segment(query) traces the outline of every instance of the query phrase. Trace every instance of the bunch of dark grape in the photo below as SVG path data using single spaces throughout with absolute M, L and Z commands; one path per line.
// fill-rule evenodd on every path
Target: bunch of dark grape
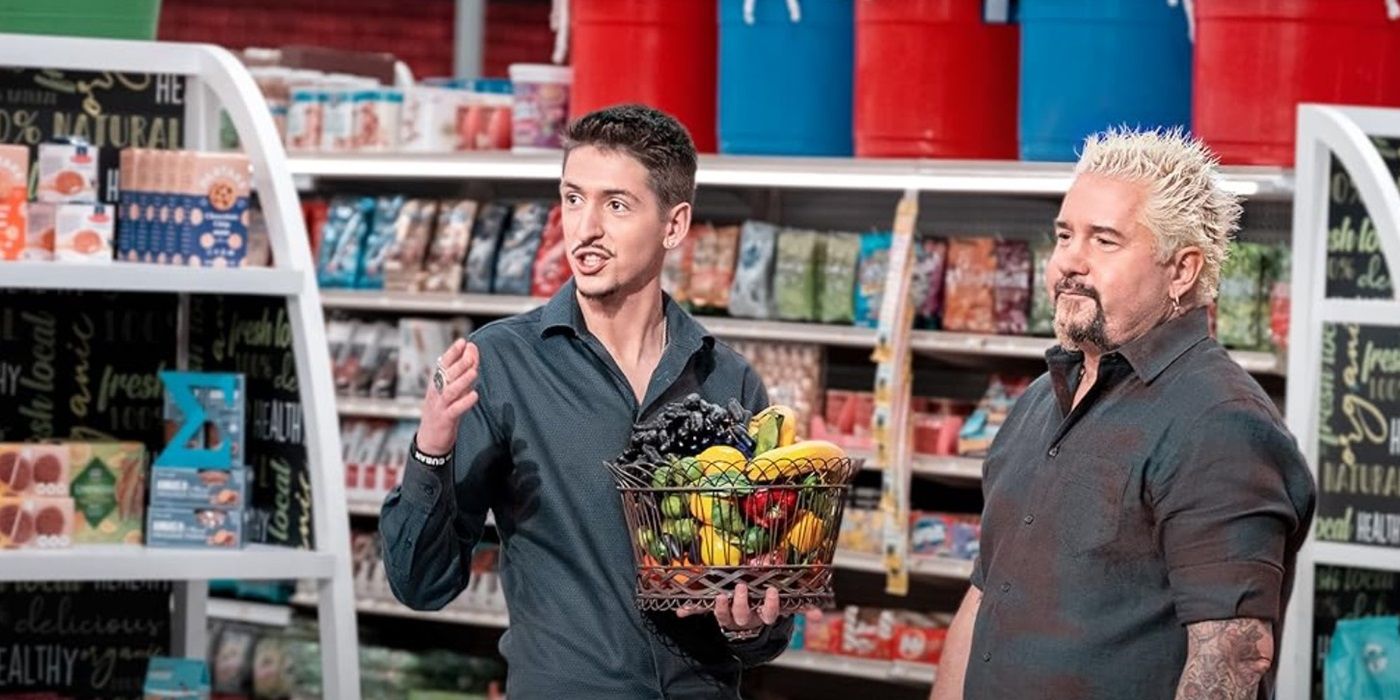
M 640 463 L 661 464 L 668 456 L 693 456 L 709 447 L 717 445 L 730 445 L 749 455 L 753 448 L 753 442 L 746 429 L 750 414 L 735 400 L 731 399 L 727 407 L 707 402 L 697 394 L 690 394 L 681 400 L 667 405 L 646 420 L 635 425 L 629 444 L 619 458 L 620 464 Z

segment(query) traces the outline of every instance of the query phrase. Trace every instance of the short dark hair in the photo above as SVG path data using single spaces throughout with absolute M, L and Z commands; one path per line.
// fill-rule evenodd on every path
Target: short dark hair
M 564 136 L 565 160 L 573 149 L 583 146 L 592 146 L 605 150 L 615 150 L 632 156 L 647 169 L 649 185 L 660 200 L 664 210 L 684 202 L 693 203 L 696 184 L 697 156 L 693 140 L 684 126 L 672 116 L 660 110 L 637 104 L 624 104 L 595 111 L 569 123 Z

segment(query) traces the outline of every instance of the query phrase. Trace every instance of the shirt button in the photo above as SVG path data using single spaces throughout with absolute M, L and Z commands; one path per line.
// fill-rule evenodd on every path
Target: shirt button
M 1002 592 L 1005 593 L 1010 591 L 1012 586 L 1009 582 L 1007 582 L 1002 584 L 1001 589 Z
M 991 658 L 991 654 L 989 652 L 985 652 L 982 656 L 982 660 L 985 662 L 990 662 Z
M 1050 448 L 1048 452 L 1048 457 L 1054 458 L 1058 455 L 1059 451 L 1059 446 L 1057 445 Z
M 1029 514 L 1023 517 L 1023 522 L 1027 525 L 1031 525 L 1034 521 L 1034 516 Z

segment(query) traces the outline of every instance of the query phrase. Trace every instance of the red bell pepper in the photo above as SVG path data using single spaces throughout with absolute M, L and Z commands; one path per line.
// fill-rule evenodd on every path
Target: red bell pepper
M 743 500 L 744 516 L 752 523 L 766 528 L 789 519 L 792 513 L 796 510 L 798 495 L 795 489 L 760 489 Z

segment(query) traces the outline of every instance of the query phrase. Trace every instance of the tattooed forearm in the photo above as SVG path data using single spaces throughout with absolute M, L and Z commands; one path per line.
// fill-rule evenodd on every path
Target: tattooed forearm
M 1274 646 L 1271 623 L 1258 619 L 1240 618 L 1228 620 L 1200 622 L 1188 626 L 1188 654 L 1176 695 L 1177 700 L 1252 700 L 1256 695 L 1257 685 L 1272 663 Z

